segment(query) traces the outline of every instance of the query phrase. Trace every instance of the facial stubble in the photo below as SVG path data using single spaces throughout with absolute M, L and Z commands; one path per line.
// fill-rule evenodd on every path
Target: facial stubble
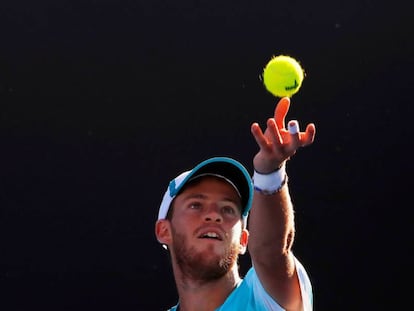
M 205 250 L 201 252 L 194 247 L 193 246 L 189 247 L 185 236 L 175 232 L 174 241 L 174 246 L 173 246 L 177 264 L 182 272 L 184 277 L 194 280 L 202 282 L 216 280 L 224 276 L 236 265 L 239 253 L 239 245 L 233 242 L 228 246 L 223 255 L 215 254 L 213 245 L 208 246 Z

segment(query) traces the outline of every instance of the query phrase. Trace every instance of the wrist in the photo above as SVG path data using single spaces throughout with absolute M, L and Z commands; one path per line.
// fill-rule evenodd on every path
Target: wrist
M 288 177 L 286 173 L 286 168 L 284 163 L 283 165 L 273 172 L 267 174 L 263 174 L 259 173 L 255 170 L 252 178 L 254 187 L 254 190 L 265 195 L 271 195 L 275 194 L 280 191 L 287 182 L 288 181 Z

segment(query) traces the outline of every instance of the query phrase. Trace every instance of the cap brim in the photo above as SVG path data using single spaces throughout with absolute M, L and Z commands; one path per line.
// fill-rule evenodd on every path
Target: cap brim
M 242 215 L 245 219 L 250 211 L 253 194 L 253 186 L 251 178 L 246 168 L 239 162 L 231 158 L 225 157 L 213 157 L 200 163 L 191 170 L 183 173 L 171 181 L 168 189 L 164 196 L 160 211 L 159 218 L 164 218 L 166 215 L 172 200 L 182 189 L 186 185 L 188 181 L 200 175 L 207 174 L 213 174 L 222 176 L 231 181 L 240 193 L 242 206 Z
M 253 188 L 250 177 L 246 169 L 238 162 L 232 159 L 228 158 L 220 157 L 215 157 L 202 162 L 191 171 L 188 177 L 188 180 L 195 178 L 199 175 L 208 174 L 214 174 L 222 176 L 231 181 L 240 193 L 243 210 L 242 211 L 243 216 L 247 215 L 250 209 L 251 204 L 250 204 Z

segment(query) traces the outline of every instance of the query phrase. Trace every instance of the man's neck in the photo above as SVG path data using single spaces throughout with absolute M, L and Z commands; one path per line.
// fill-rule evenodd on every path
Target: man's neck
M 232 292 L 241 280 L 237 270 L 231 270 L 226 276 L 214 281 L 203 282 L 179 279 L 176 281 L 179 297 L 179 311 L 213 311 L 223 304 L 227 298 Z

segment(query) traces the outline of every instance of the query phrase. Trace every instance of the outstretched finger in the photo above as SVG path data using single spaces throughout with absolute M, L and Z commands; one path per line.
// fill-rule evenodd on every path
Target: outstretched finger
M 301 141 L 302 146 L 306 146 L 312 144 L 314 140 L 316 132 L 315 124 L 311 123 L 307 125 L 306 130 L 305 132 L 301 133 L 300 139 Z
M 266 148 L 267 142 L 267 140 L 260 127 L 258 123 L 253 123 L 251 126 L 251 132 L 256 141 L 256 142 L 261 149 Z
M 283 140 L 280 133 L 275 120 L 276 119 L 270 118 L 267 121 L 267 125 L 268 137 L 267 137 L 271 142 L 274 145 L 281 145 L 283 142 Z
M 288 97 L 285 97 L 281 98 L 277 105 L 275 109 L 274 116 L 274 120 L 275 118 L 278 129 L 282 129 L 285 128 L 285 118 L 289 109 L 290 105 L 290 98 Z

